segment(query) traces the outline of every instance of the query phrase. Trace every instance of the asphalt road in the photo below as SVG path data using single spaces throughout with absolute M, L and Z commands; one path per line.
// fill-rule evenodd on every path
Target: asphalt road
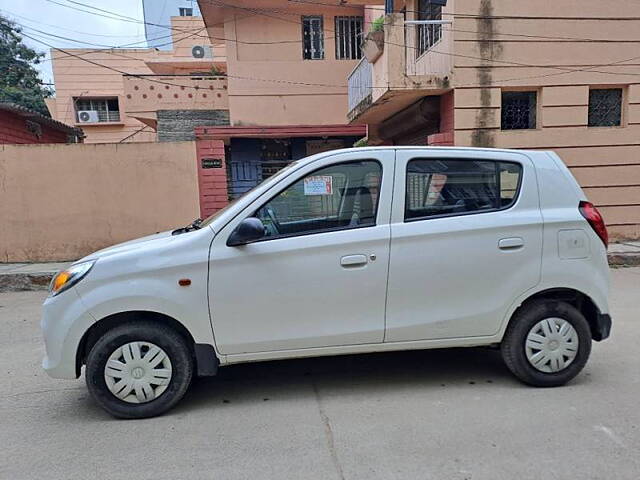
M 612 299 L 613 333 L 610 340 L 594 345 L 591 360 L 581 375 L 565 388 L 535 389 L 521 385 L 506 371 L 496 350 L 468 349 L 365 355 L 225 367 L 218 378 L 200 380 L 178 407 L 164 417 L 135 421 L 114 420 L 92 403 L 83 381 L 50 380 L 40 369 L 43 346 L 39 330 L 39 315 L 44 293 L 0 293 L 0 479 L 304 479 L 582 479 L 640 479 L 640 268 L 613 271 L 614 287 Z

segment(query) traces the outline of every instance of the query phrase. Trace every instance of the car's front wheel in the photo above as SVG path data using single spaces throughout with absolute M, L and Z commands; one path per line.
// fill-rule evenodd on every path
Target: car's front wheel
M 522 306 L 511 321 L 507 329 L 501 347 L 503 358 L 509 369 L 522 381 L 533 386 L 548 387 L 563 385 L 573 378 L 583 369 L 590 355 L 592 339 L 589 325 L 582 313 L 570 304 L 554 300 L 538 300 Z
M 169 327 L 148 322 L 137 322 L 116 327 L 106 332 L 92 347 L 86 361 L 86 380 L 89 391 L 98 404 L 112 415 L 121 418 L 142 418 L 155 416 L 164 413 L 175 405 L 186 393 L 193 374 L 193 362 L 191 353 L 187 343 L 183 337 Z

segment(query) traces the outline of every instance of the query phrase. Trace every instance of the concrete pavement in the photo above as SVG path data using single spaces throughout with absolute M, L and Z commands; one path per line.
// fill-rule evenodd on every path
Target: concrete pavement
M 640 474 L 640 268 L 613 270 L 612 314 L 614 321 L 612 339 L 594 345 L 591 359 L 583 373 L 565 388 L 535 389 L 521 385 L 507 372 L 496 350 L 468 349 L 380 354 L 242 365 L 222 368 L 220 377 L 199 380 L 180 405 L 164 417 L 138 421 L 113 420 L 92 402 L 82 381 L 51 380 L 39 369 L 43 347 L 38 325 L 43 292 L 0 293 L 0 479 L 259 479 L 409 479 L 460 480 L 595 479 L 638 480 Z

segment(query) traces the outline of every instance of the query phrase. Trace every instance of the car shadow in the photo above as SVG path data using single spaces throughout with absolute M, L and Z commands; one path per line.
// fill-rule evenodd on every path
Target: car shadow
M 503 362 L 499 351 L 488 348 L 460 348 L 452 349 L 395 352 L 311 358 L 232 365 L 220 368 L 217 377 L 205 377 L 195 379 L 191 389 L 173 412 L 177 414 L 205 408 L 210 408 L 217 404 L 246 404 L 286 398 L 314 396 L 317 389 L 331 391 L 332 396 L 359 394 L 375 395 L 391 389 L 436 388 L 458 387 L 473 388 L 479 385 L 513 388 L 525 388 L 509 372 Z

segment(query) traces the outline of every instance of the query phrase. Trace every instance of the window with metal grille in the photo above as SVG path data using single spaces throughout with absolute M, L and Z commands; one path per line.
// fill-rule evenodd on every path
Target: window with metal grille
M 588 125 L 592 127 L 620 126 L 622 118 L 622 89 L 617 88 L 615 89 L 591 89 L 589 93 L 589 102 Z
M 516 91 L 502 91 L 502 104 L 501 127 L 504 130 L 527 129 L 536 129 L 537 92 L 533 91 L 526 92 Z
M 324 43 L 323 20 L 323 16 L 302 16 L 302 29 L 303 59 L 316 60 L 324 59 Z
M 112 98 L 94 98 L 90 99 L 84 98 L 74 98 L 77 121 L 80 121 L 79 112 L 86 111 L 96 111 L 97 113 L 98 122 L 120 122 L 120 115 L 118 99 L 116 96 Z
M 190 16 L 188 17 L 193 16 L 193 8 L 186 8 L 180 7 L 179 10 L 179 16 L 185 17 Z
M 351 60 L 362 58 L 361 43 L 361 39 L 363 28 L 363 17 L 357 16 L 335 16 L 335 53 L 336 59 L 340 60 L 344 59 Z
M 423 25 L 416 25 L 416 36 L 417 40 L 416 49 L 416 57 L 420 56 L 442 39 L 442 24 L 425 24 Z M 418 5 L 417 20 L 442 21 L 442 6 L 434 3 L 430 0 L 419 0 Z

